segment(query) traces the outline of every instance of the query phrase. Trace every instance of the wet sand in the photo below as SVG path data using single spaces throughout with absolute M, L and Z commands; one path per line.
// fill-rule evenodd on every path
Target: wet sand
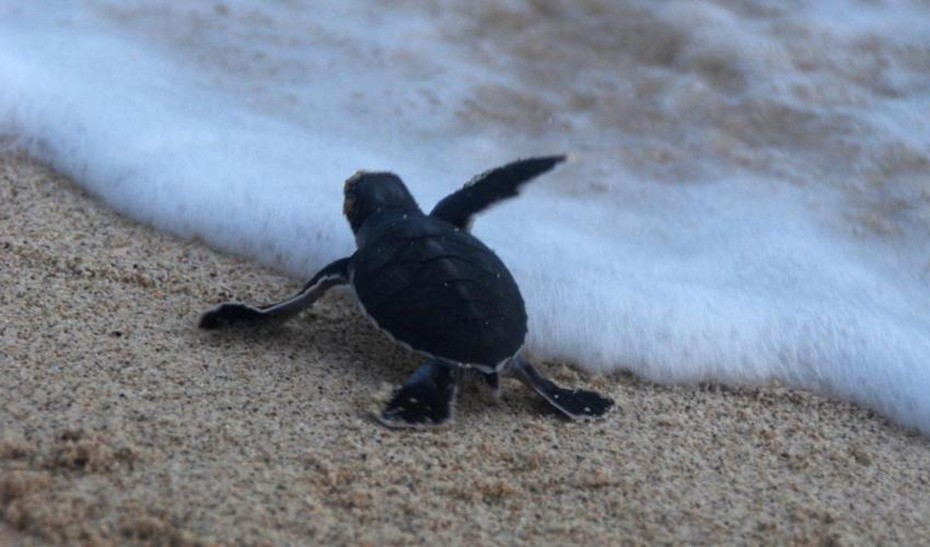
M 930 442 L 863 409 L 780 387 L 658 386 L 624 375 L 590 378 L 566 364 L 542 364 L 544 370 L 562 382 L 602 390 L 617 400 L 619 409 L 605 421 L 587 425 L 563 422 L 517 382 L 505 382 L 501 402 L 492 405 L 476 387 L 462 390 L 453 426 L 430 432 L 393 431 L 378 425 L 371 415 L 390 390 L 418 366 L 417 357 L 393 345 L 367 324 L 347 294 L 334 292 L 289 324 L 258 332 L 203 333 L 194 327 L 199 312 L 221 300 L 270 301 L 296 290 L 301 284 L 249 263 L 155 231 L 114 214 L 61 177 L 21 156 L 0 157 L 0 498 L 0 538 L 15 544 L 76 543 L 439 544 L 596 544 L 676 542 L 919 543 L 930 537 Z

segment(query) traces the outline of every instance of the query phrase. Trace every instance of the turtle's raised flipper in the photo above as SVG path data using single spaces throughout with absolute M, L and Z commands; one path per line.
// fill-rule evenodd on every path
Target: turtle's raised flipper
M 548 171 L 567 158 L 563 155 L 557 155 L 519 160 L 482 173 L 467 183 L 463 188 L 441 200 L 434 208 L 430 215 L 445 221 L 463 230 L 469 230 L 473 216 L 498 201 L 516 196 L 521 185 Z
M 552 406 L 560 411 L 568 417 L 575 420 L 593 420 L 604 416 L 614 405 L 614 401 L 593 391 L 577 389 L 569 389 L 561 387 L 539 373 L 533 365 L 518 356 L 512 360 L 507 373 L 515 377 L 538 393 L 542 397 Z
M 221 304 L 205 312 L 199 320 L 199 327 L 203 329 L 217 329 L 229 326 L 261 325 L 276 321 L 283 321 L 311 305 L 329 289 L 334 286 L 348 283 L 349 276 L 348 271 L 349 257 L 335 261 L 320 270 L 297 294 L 286 300 L 266 306 L 254 306 L 238 303 L 227 303 Z
M 425 363 L 400 387 L 394 390 L 391 400 L 378 416 L 379 421 L 386 426 L 397 428 L 423 428 L 440 426 L 452 420 L 456 390 L 456 381 L 452 369 L 435 361 L 431 360 Z

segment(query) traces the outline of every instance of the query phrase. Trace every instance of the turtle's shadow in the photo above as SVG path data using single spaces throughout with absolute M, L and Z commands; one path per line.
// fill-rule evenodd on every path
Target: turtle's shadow
M 212 332 L 198 331 L 200 342 L 215 347 L 235 348 L 235 352 L 217 363 L 230 371 L 241 365 L 243 359 L 265 360 L 261 374 L 275 375 L 279 379 L 300 378 L 304 381 L 347 385 L 357 399 L 372 399 L 386 387 L 401 385 L 426 359 L 421 355 L 395 342 L 377 328 L 362 313 L 351 296 L 336 293 L 323 298 L 312 308 L 285 322 L 259 327 L 231 327 Z M 459 383 L 460 390 L 456 405 L 462 412 L 479 416 L 482 408 L 493 404 L 476 379 L 468 378 Z M 527 412 L 562 417 L 529 390 L 502 386 L 508 406 L 524 407 Z M 240 364 L 224 361 L 235 358 Z M 254 361 L 246 361 L 250 367 Z
M 281 361 L 292 364 L 288 374 L 306 373 L 308 365 L 342 369 L 342 374 L 357 377 L 362 384 L 398 383 L 414 372 L 423 359 L 420 355 L 393 342 L 360 313 L 351 296 L 334 294 L 325 296 L 314 307 L 287 321 L 258 327 L 230 327 L 214 332 L 200 331 L 201 339 L 211 344 L 231 345 L 237 348 L 248 347 L 258 355 L 285 354 L 294 358 Z

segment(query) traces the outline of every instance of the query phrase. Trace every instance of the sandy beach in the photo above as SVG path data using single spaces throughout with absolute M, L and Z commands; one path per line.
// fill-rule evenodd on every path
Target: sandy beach
M 501 402 L 492 405 L 476 387 L 462 390 L 453 426 L 430 432 L 397 432 L 378 425 L 372 415 L 393 384 L 399 383 L 419 364 L 416 356 L 394 346 L 367 323 L 347 294 L 332 293 L 294 322 L 263 332 L 202 333 L 194 326 L 200 311 L 224 300 L 270 301 L 294 291 L 301 284 L 194 242 L 178 240 L 118 216 L 56 174 L 19 155 L 0 158 L 0 304 L 0 544 L 437 544 L 800 543 L 922 543 L 930 536 L 930 442 L 866 410 L 781 387 L 658 386 L 624 375 L 592 378 L 561 362 L 541 366 L 561 382 L 603 390 L 617 401 L 619 409 L 603 422 L 576 425 L 559 419 L 517 382 L 505 383 Z

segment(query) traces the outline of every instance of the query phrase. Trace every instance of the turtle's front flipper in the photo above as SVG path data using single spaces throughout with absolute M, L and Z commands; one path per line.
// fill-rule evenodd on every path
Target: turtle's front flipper
M 235 325 L 260 325 L 275 321 L 285 320 L 311 305 L 331 287 L 348 283 L 348 270 L 349 258 L 344 258 L 333 262 L 318 272 L 297 294 L 286 300 L 273 304 L 259 307 L 238 303 L 227 303 L 221 304 L 205 312 L 199 320 L 199 327 L 203 329 L 215 329 Z
M 378 416 L 379 421 L 386 426 L 397 428 L 423 428 L 440 426 L 452 420 L 456 390 L 455 376 L 450 368 L 430 359 L 425 363 L 400 387 L 394 390 L 391 400 Z
M 592 391 L 577 389 L 573 390 L 561 387 L 539 373 L 534 366 L 517 355 L 510 364 L 507 373 L 515 377 L 542 396 L 548 403 L 568 417 L 575 420 L 593 420 L 604 416 L 614 405 L 614 400 Z
M 520 160 L 482 173 L 466 184 L 463 188 L 441 200 L 434 208 L 430 215 L 445 221 L 463 230 L 468 230 L 474 215 L 498 201 L 517 195 L 520 186 L 534 178 L 550 170 L 556 165 L 567 158 L 563 155 L 558 155 Z

